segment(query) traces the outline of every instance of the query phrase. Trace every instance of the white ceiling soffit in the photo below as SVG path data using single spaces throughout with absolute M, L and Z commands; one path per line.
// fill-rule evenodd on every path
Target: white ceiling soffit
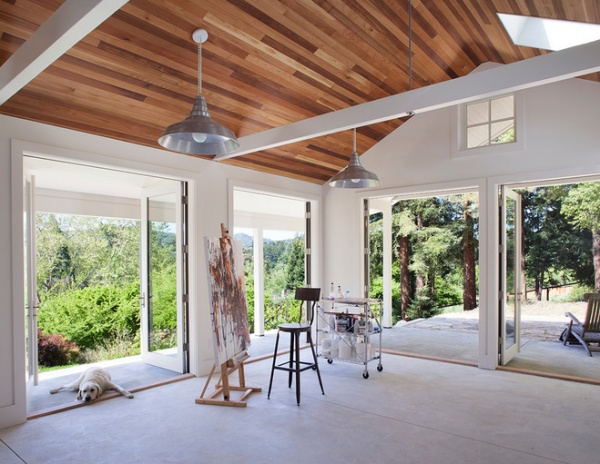
M 305 201 L 283 197 L 281 196 L 235 189 L 234 192 L 234 220 L 236 229 L 241 228 L 261 229 L 267 231 L 283 231 L 304 232 L 305 226 Z
M 305 212 L 305 202 L 300 200 L 296 200 L 279 196 L 252 192 L 241 190 L 234 190 L 234 203 L 235 213 L 243 212 L 247 212 L 281 217 L 285 216 L 304 220 Z
M 587 23 L 535 17 L 516 15 L 497 13 L 498 17 L 515 45 L 556 51 L 600 40 L 600 24 Z
M 143 190 L 169 184 L 176 181 L 158 177 L 78 164 L 58 161 L 41 158 L 26 156 L 24 160 L 24 168 L 27 174 L 35 176 L 36 188 L 59 191 L 127 198 L 133 198 L 140 199 Z
M 367 125 L 434 110 L 530 88 L 600 71 L 600 40 L 595 42 L 538 56 L 518 62 L 467 75 L 462 77 L 383 98 L 307 119 L 240 138 L 240 149 L 230 154 L 216 156 L 212 160 L 219 161 L 284 145 Z

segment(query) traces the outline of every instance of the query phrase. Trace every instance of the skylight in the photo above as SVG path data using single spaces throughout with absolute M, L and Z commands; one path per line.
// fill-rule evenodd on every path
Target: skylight
M 518 45 L 555 51 L 595 41 L 600 39 L 600 24 L 594 24 L 571 21 L 549 19 L 515 15 L 498 13 L 498 16 L 508 33 L 514 43 Z

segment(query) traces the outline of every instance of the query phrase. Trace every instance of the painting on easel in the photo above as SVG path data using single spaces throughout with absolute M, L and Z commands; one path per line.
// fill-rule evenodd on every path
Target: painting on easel
M 209 290 L 211 303 L 211 313 L 215 354 L 215 364 L 219 366 L 228 361 L 244 354 L 250 345 L 250 337 L 243 267 L 243 258 L 241 242 L 233 240 L 222 224 L 222 234 L 220 238 L 205 237 L 205 245 L 208 267 Z

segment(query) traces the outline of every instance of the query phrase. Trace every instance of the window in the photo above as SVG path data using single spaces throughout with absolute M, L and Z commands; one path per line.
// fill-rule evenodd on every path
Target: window
M 596 24 L 572 21 L 497 13 L 504 27 L 515 45 L 552 50 L 559 50 L 595 41 L 600 39 L 600 25 Z
M 515 105 L 514 96 L 512 95 L 493 99 L 471 103 L 466 105 L 466 148 L 469 149 L 482 147 L 492 145 L 512 142 L 516 142 L 515 123 Z

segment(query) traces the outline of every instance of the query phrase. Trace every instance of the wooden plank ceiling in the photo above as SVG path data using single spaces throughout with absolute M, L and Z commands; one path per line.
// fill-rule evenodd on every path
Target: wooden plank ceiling
M 409 90 L 408 5 L 407 0 L 131 0 L 0 107 L 3 114 L 158 148 L 157 141 L 165 127 L 188 116 L 197 88 L 197 46 L 190 37 L 197 28 L 207 29 L 209 40 L 203 45 L 202 90 L 213 118 L 241 137 Z M 547 52 L 513 45 L 496 15 L 497 12 L 600 24 L 600 3 L 596 0 L 412 0 L 412 86 L 416 88 L 464 76 L 483 62 L 512 63 Z M 222 162 L 310 182 L 322 184 L 346 165 L 352 150 L 352 131 L 347 131 L 233 158 Z M 0 0 L 0 64 L 5 62 L 64 2 L 57 0 Z M 357 128 L 359 154 L 364 152 L 403 123 L 403 119 Z M 584 77 L 598 81 L 598 75 Z

